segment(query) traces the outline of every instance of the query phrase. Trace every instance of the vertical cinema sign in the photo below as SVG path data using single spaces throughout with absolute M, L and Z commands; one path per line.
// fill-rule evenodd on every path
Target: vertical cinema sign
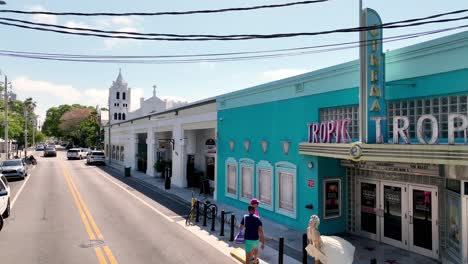
M 362 34 L 364 38 L 361 45 L 362 53 L 365 57 L 361 61 L 364 65 L 361 69 L 361 78 L 360 97 L 363 97 L 360 101 L 360 108 L 361 116 L 360 120 L 362 129 L 361 132 L 365 134 L 361 136 L 362 141 L 366 143 L 383 143 L 387 134 L 386 105 L 384 97 L 385 85 L 385 71 L 384 66 L 385 64 L 382 43 L 382 28 L 378 27 L 382 24 L 381 18 L 375 10 L 366 8 L 363 13 L 364 26 L 369 27 L 374 27 Z

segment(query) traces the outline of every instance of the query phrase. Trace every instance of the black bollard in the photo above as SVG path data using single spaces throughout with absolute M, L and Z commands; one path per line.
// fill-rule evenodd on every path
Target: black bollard
M 207 205 L 205 204 L 203 208 L 204 208 L 203 213 L 203 226 L 207 226 Z
M 200 203 L 197 199 L 196 204 L 196 222 L 199 222 L 200 212 Z
M 231 214 L 230 230 L 230 237 L 229 241 L 232 241 L 230 242 L 234 241 L 234 227 L 235 215 L 233 214 Z
M 212 218 L 211 227 L 211 231 L 215 231 L 215 222 L 216 218 L 215 214 L 215 210 L 212 210 L 211 213 Z
M 279 245 L 278 260 L 278 264 L 283 264 L 284 245 L 284 239 L 285 238 L 281 237 L 279 239 Z
M 224 236 L 224 224 L 225 224 L 224 220 L 225 216 L 225 213 L 224 208 L 221 212 L 221 219 L 220 236 Z
M 303 256 L 302 257 L 302 262 L 303 264 L 307 264 L 307 256 L 308 256 L 307 252 L 305 248 L 306 248 L 308 243 L 307 234 L 303 234 L 302 239 L 302 252 Z
M 375 258 L 371 259 L 371 262 L 369 263 L 373 264 L 377 264 L 377 260 Z

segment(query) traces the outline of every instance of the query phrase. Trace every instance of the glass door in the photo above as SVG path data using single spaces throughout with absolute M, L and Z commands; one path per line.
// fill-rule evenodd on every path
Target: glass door
M 375 240 L 380 240 L 380 231 L 378 218 L 379 198 L 380 198 L 379 191 L 380 193 L 379 183 L 375 181 L 358 181 L 358 225 L 361 235 Z
M 410 250 L 423 255 L 436 258 L 438 254 L 438 239 L 437 216 L 438 209 L 437 196 L 437 189 L 433 188 L 409 185 L 409 208 L 408 212 L 409 216 L 409 244 Z
M 381 231 L 381 241 L 394 246 L 408 249 L 407 236 L 407 198 L 406 185 L 386 182 L 381 182 L 381 199 L 382 203 L 379 211 Z

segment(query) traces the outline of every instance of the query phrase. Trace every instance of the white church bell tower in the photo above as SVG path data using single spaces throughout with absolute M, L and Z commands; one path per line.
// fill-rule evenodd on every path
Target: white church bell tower
M 130 110 L 131 104 L 131 88 L 128 88 L 128 84 L 124 81 L 121 73 L 121 69 L 119 69 L 119 73 L 115 82 L 114 80 L 112 85 L 109 89 L 109 101 L 110 119 L 110 123 L 114 124 L 128 119 L 128 114 Z

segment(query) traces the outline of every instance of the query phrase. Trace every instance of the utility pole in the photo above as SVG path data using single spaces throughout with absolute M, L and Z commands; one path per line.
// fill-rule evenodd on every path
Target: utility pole
M 37 119 L 36 119 L 35 115 L 33 115 L 34 119 L 32 121 L 33 125 L 32 134 L 32 146 L 35 147 L 35 132 Z
M 28 156 L 27 155 L 27 117 L 28 117 L 27 113 L 27 109 L 25 106 L 24 113 L 25 126 L 24 135 L 24 139 L 25 143 L 24 144 L 24 157 Z
M 109 166 L 111 163 L 111 129 L 111 114 L 110 101 L 111 96 L 109 93 L 108 104 L 108 138 L 108 144 L 107 151 L 108 149 Z
M 5 109 L 4 113 L 5 125 L 5 134 L 4 138 L 6 147 L 5 147 L 7 158 L 8 160 L 9 158 L 9 136 L 8 129 L 9 131 L 8 124 L 8 88 L 7 75 L 5 75 L 4 92 L 4 104 Z

